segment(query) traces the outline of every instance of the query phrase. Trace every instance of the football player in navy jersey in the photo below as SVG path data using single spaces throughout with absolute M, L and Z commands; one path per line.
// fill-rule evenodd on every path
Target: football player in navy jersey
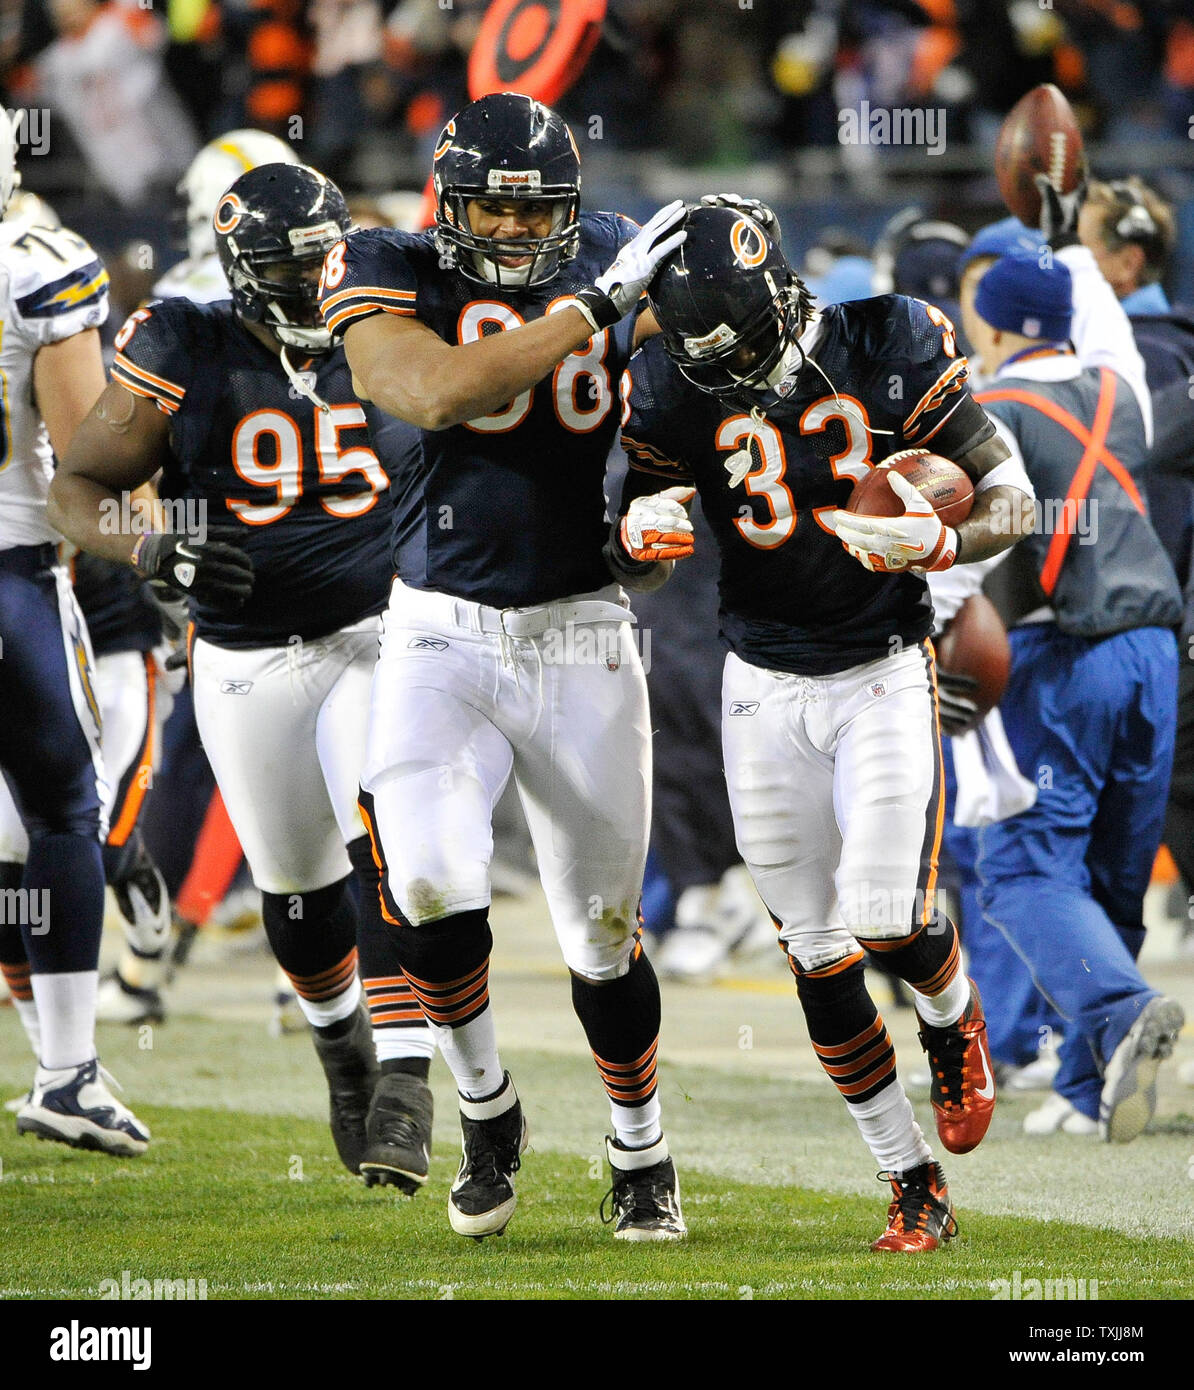
M 473 102 L 444 126 L 434 157 L 435 225 L 428 233 L 362 230 L 331 250 L 325 262 L 320 301 L 328 328 L 342 332 L 359 396 L 368 402 L 376 442 L 401 419 L 420 427 L 418 445 L 402 475 L 393 474 L 395 580 L 375 679 L 361 802 L 382 867 L 385 903 L 408 978 L 426 1013 L 460 1092 L 464 1156 L 448 1202 L 452 1229 L 477 1238 L 503 1231 L 516 1205 L 513 1178 L 528 1138 L 519 1098 L 500 1062 L 488 996 L 491 827 L 493 807 L 513 774 L 530 829 L 552 918 L 572 980 L 572 999 L 611 1102 L 614 1235 L 629 1240 L 671 1240 L 685 1235 L 675 1171 L 661 1127 L 656 1068 L 660 1007 L 657 981 L 641 946 L 638 912 L 649 822 L 650 734 L 642 662 L 625 633 L 632 614 L 606 559 L 604 469 L 619 418 L 618 385 L 633 347 L 650 325 L 631 315 L 656 264 L 683 239 L 673 228 L 683 205 L 666 207 L 641 229 L 615 214 L 579 212 L 580 164 L 573 136 L 559 116 L 529 97 L 504 92 Z
M 349 228 L 348 210 L 337 187 L 311 168 L 273 163 L 241 175 L 220 200 L 213 224 L 233 299 L 205 305 L 172 298 L 136 311 L 119 331 L 111 382 L 78 433 L 54 480 L 51 512 L 75 543 L 190 598 L 192 679 L 198 728 L 263 901 L 263 916 L 272 948 L 296 989 L 330 1087 L 332 1132 L 341 1158 L 350 1171 L 412 1190 L 427 1178 L 432 1100 L 426 1081 L 434 1041 L 396 963 L 381 920 L 376 866 L 356 806 L 371 672 L 388 584 L 388 478 L 371 446 L 343 353 L 319 322 L 314 292 L 323 255 Z M 134 535 L 102 524 L 120 498 L 160 470 L 160 496 L 187 529 Z M 374 1034 L 357 975 L 358 939 Z
M 635 359 L 623 441 L 632 466 L 611 544 L 646 572 L 660 555 L 680 559 L 693 545 L 683 505 L 695 485 L 721 552 L 721 629 L 728 650 L 723 681 L 723 746 L 739 848 L 779 929 L 815 1050 L 894 1188 L 887 1229 L 873 1249 L 931 1251 L 956 1230 L 946 1184 L 896 1076 L 894 1049 L 864 983 L 861 944 L 882 953 L 913 991 L 934 1076 L 933 1107 L 940 1141 L 950 1152 L 965 1153 L 979 1144 L 992 1117 L 994 1090 L 980 999 L 960 969 L 956 928 L 933 906 L 943 798 L 927 571 L 996 554 L 1018 538 L 1032 489 L 966 386 L 967 368 L 945 315 L 917 300 L 892 295 L 818 310 L 762 224 L 739 209 L 703 206 L 689 213 L 686 243 L 662 266 L 648 293 L 661 333 Z M 906 479 L 890 474 L 906 512 L 888 519 L 843 511 L 855 483 L 897 455 L 931 450 L 958 461 L 974 481 L 977 499 L 969 520 L 947 528 Z

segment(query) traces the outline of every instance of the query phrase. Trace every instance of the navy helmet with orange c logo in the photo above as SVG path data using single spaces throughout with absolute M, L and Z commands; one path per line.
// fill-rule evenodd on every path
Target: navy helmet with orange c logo
M 515 92 L 498 92 L 473 101 L 446 124 L 435 147 L 432 179 L 436 202 L 434 240 L 446 263 L 470 279 L 511 291 L 546 282 L 579 252 L 580 158 L 574 137 L 562 118 L 541 102 Z M 544 236 L 507 240 L 474 234 L 468 216 L 468 202 L 482 199 L 542 204 L 551 210 L 550 231 Z
M 274 163 L 259 166 L 241 175 L 221 196 L 213 220 L 219 258 L 230 288 L 235 310 L 242 319 L 264 325 L 280 343 L 312 353 L 327 352 L 333 339 L 319 316 L 317 294 L 318 275 L 326 253 L 351 230 L 351 219 L 343 194 L 333 182 L 309 166 Z
M 757 222 L 737 208 L 701 205 L 691 208 L 683 224 L 687 239 L 662 265 L 648 289 L 649 304 L 660 327 L 665 349 L 680 371 L 696 386 L 717 396 L 746 398 L 750 392 L 770 396 L 799 360 L 797 341 L 812 311 L 812 297 L 792 270 L 779 247 Z

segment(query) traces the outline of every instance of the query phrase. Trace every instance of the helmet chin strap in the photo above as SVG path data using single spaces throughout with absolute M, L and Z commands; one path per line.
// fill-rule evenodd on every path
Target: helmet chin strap
M 325 414 L 330 414 L 330 407 L 327 402 L 320 397 L 304 378 L 293 366 L 288 357 L 288 346 L 284 344 L 280 351 L 280 359 L 284 370 L 294 390 L 300 395 L 308 400 Z

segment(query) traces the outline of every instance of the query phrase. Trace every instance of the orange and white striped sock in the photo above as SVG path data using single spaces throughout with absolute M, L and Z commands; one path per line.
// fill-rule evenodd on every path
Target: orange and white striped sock
M 791 962 L 811 1041 L 823 1069 L 838 1088 L 875 1159 L 885 1169 L 898 1172 L 928 1160 L 931 1155 L 897 1075 L 894 1047 L 885 1025 L 865 986 L 862 951 L 816 970 L 806 971 Z
M 637 941 L 627 974 L 601 985 L 572 975 L 573 1006 L 584 1028 L 597 1068 L 610 1100 L 611 1120 L 618 1143 L 629 1150 L 654 1145 L 662 1136 L 660 1103 L 658 1098 L 657 1059 L 661 1010 L 658 983 L 653 969 Z
M 916 1012 L 923 1021 L 933 1027 L 944 1027 L 956 1021 L 966 1008 L 970 997 L 969 981 L 962 970 L 958 932 L 952 921 L 938 912 L 927 925 L 919 926 L 910 936 L 893 940 L 860 939 L 867 949 L 882 955 L 892 972 L 909 985 L 915 995 Z

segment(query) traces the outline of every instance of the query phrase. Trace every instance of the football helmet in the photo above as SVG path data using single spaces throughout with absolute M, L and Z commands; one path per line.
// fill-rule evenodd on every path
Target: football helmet
M 321 322 L 317 294 L 319 273 L 326 252 L 351 229 L 351 219 L 340 188 L 314 169 L 302 165 L 266 164 L 241 175 L 221 197 L 214 213 L 213 224 L 220 261 L 229 283 L 236 312 L 245 321 L 263 324 L 281 344 L 315 354 L 331 349 L 333 337 Z
M 436 201 L 434 239 L 441 256 L 468 278 L 499 288 L 515 289 L 545 283 L 578 253 L 580 233 L 579 220 L 580 161 L 576 143 L 566 123 L 545 105 L 527 96 L 508 92 L 493 94 L 472 102 L 447 123 L 440 135 L 434 154 L 433 185 Z M 553 204 L 551 227 L 547 236 L 512 240 L 480 236 L 472 232 L 466 205 L 477 198 L 544 201 Z M 529 263 L 515 267 L 502 265 L 497 257 L 520 257 L 530 255 Z
M 688 238 L 663 264 L 648 289 L 648 301 L 661 330 L 664 348 L 686 378 L 699 388 L 716 396 L 745 398 L 758 405 L 781 397 L 780 384 L 804 362 L 798 339 L 813 313 L 812 296 L 790 267 L 782 252 L 755 221 L 732 208 L 700 206 L 692 208 L 682 225 Z
M 177 186 L 177 191 L 185 203 L 187 253 L 189 258 L 198 260 L 217 251 L 212 219 L 221 195 L 242 174 L 265 163 L 301 164 L 302 160 L 288 143 L 269 133 L 252 129 L 239 129 L 227 132 L 210 141 L 194 158 Z
M 20 182 L 20 176 L 16 169 L 16 132 L 11 119 L 4 110 L 0 107 L 0 218 L 4 214 L 14 193 Z

